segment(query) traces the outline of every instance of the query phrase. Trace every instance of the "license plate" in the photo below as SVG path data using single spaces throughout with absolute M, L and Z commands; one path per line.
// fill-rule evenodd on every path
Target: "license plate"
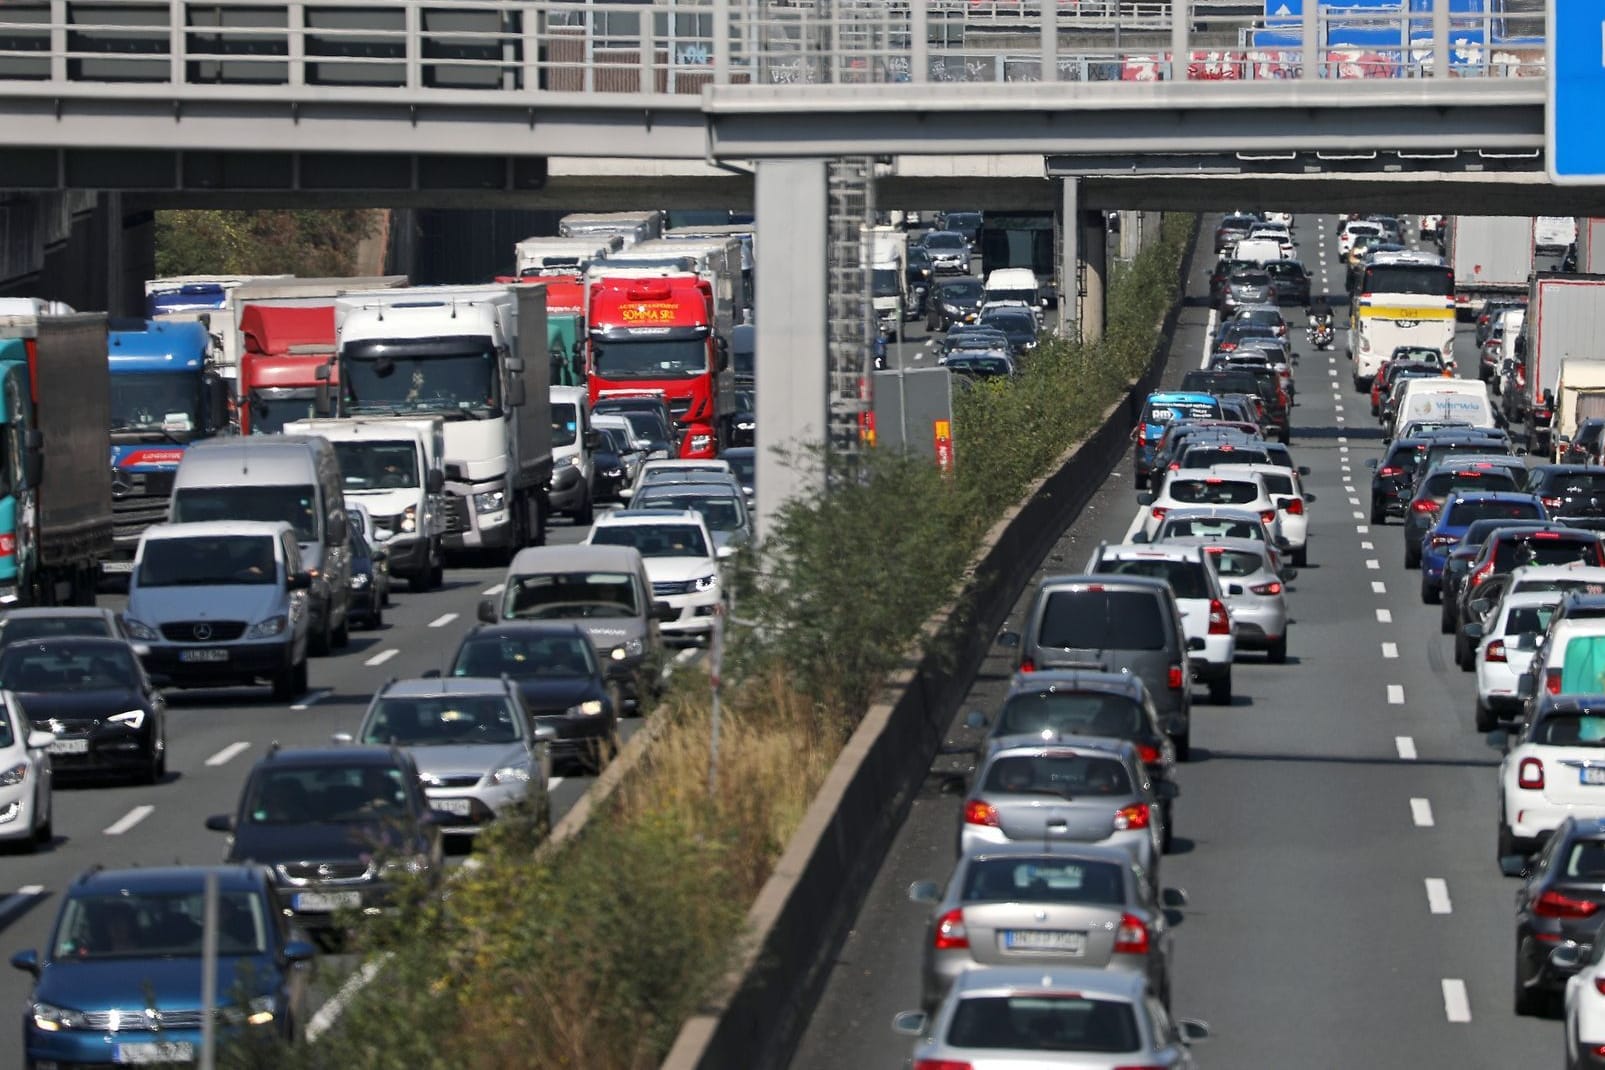
M 1580 769 L 1580 783 L 1586 785 L 1605 785 L 1605 767 L 1586 766 Z
M 85 739 L 58 739 L 48 745 L 47 751 L 52 754 L 87 754 L 89 749 L 89 741 Z
M 362 899 L 359 892 L 320 893 L 316 892 L 296 893 L 294 900 L 294 909 L 311 912 L 330 912 L 341 909 L 358 907 Z
M 1084 954 L 1086 933 L 1062 931 L 1006 930 L 1001 933 L 1004 950 L 1017 951 L 1043 951 L 1078 956 Z
M 183 662 L 196 663 L 210 663 L 225 662 L 229 660 L 229 651 L 224 648 L 209 648 L 207 649 L 187 649 L 179 651 L 179 660 Z
M 447 799 L 430 799 L 429 804 L 432 808 L 458 816 L 468 816 L 471 811 L 472 800 L 465 798 L 449 798 Z
M 101 571 L 105 574 L 123 574 L 132 572 L 132 561 L 109 561 L 101 563 Z
M 118 1064 L 131 1065 L 143 1065 L 193 1062 L 195 1058 L 194 1045 L 188 1042 L 158 1042 L 146 1043 L 118 1044 L 115 1049 L 115 1060 Z

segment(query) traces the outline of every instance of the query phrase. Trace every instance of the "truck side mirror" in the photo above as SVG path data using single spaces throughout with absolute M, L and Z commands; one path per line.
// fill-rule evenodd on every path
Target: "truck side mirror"
M 229 421 L 228 403 L 229 399 L 227 382 L 213 373 L 207 373 L 203 379 L 203 383 L 206 411 L 204 432 L 214 434 L 220 433 L 227 428 Z
M 43 465 L 43 436 L 41 431 L 35 429 L 25 432 L 23 447 L 24 451 L 23 472 L 24 489 L 31 489 L 39 486 L 42 481 Z
M 593 451 L 599 449 L 602 445 L 602 437 L 599 430 L 592 428 L 585 431 L 583 438 L 585 449 Z
M 426 473 L 425 484 L 426 493 L 437 494 L 443 492 L 444 482 L 444 475 L 440 469 L 431 469 Z

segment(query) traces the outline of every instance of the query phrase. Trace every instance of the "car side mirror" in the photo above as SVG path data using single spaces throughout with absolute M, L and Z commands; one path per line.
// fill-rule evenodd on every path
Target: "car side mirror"
M 1160 890 L 1160 901 L 1162 906 L 1168 909 L 1182 909 L 1190 906 L 1190 898 L 1184 889 L 1172 887 L 1165 887 Z
M 9 961 L 12 967 L 38 977 L 40 970 L 37 951 L 30 949 L 15 952 Z
M 1484 626 L 1481 622 L 1473 621 L 1465 624 L 1463 628 L 1464 633 L 1468 638 L 1475 639 L 1479 639 L 1484 638 L 1485 632 Z
M 924 1011 L 910 1011 L 899 1012 L 893 1017 L 892 1028 L 895 1033 L 906 1036 L 917 1037 L 922 1036 L 928 1021 L 928 1016 Z
M 908 897 L 912 902 L 930 904 L 934 904 L 940 901 L 941 895 L 940 887 L 933 881 L 918 881 L 912 883 L 908 889 Z
M 1533 696 L 1535 689 L 1535 683 L 1533 674 L 1529 673 L 1524 673 L 1519 678 L 1517 684 L 1517 694 L 1519 698 L 1528 699 Z
M 1204 639 L 1200 637 L 1193 637 L 1188 640 L 1187 645 L 1188 650 L 1194 652 L 1206 650 L 1207 645 Z
M 498 614 L 495 602 L 489 598 L 484 598 L 478 603 L 477 614 L 479 621 L 486 623 L 498 623 Z
M 216 814 L 205 818 L 205 826 L 208 830 L 216 832 L 232 832 L 234 828 L 234 819 L 232 814 Z
M 1308 477 L 1311 473 L 1311 469 L 1307 466 L 1297 466 L 1298 475 Z M 1375 467 L 1376 463 L 1376 459 L 1372 458 L 1368 460 L 1368 466 Z
M 1145 544 L 1149 542 L 1148 538 L 1145 532 L 1139 530 L 1131 535 L 1130 542 L 1134 544 Z
M 1159 799 L 1168 801 L 1179 798 L 1181 792 L 1178 784 L 1169 780 L 1160 780 L 1155 785 L 1155 794 Z
M 27 734 L 26 745 L 28 749 L 37 750 L 43 750 L 47 748 L 54 742 L 56 737 L 52 732 L 34 729 Z
M 964 726 L 969 729 L 974 730 L 985 728 L 988 724 L 988 720 L 984 713 L 976 709 L 965 716 Z M 52 735 L 50 739 L 55 739 Z
M 1306 491 L 1302 496 L 1304 503 L 1314 503 L 1317 499 L 1315 494 Z
M 1151 506 L 1155 500 L 1154 494 L 1148 492 L 1138 493 L 1136 500 L 1138 505 L 1143 506 Z
M 430 669 L 423 672 L 420 677 L 424 679 L 437 679 L 442 677 L 442 671 L 438 669 Z
M 285 963 L 298 963 L 310 961 L 316 956 L 316 949 L 314 945 L 304 940 L 291 940 L 286 943 L 281 951 L 281 957 Z
M 670 622 L 678 619 L 681 611 L 665 601 L 654 601 L 653 606 L 653 617 L 660 622 Z
M 285 584 L 287 590 L 296 591 L 309 590 L 312 586 L 313 578 L 310 573 L 303 571 L 287 574 Z
M 1010 631 L 1004 631 L 997 636 L 996 643 L 997 645 L 1006 649 L 1017 649 L 1021 644 L 1021 636 L 1018 632 Z
M 330 738 L 332 743 L 339 745 L 347 745 L 355 743 L 354 734 L 346 732 L 338 732 L 332 734 Z
M 1179 1019 L 1176 1024 L 1178 1035 L 1184 1044 L 1189 1045 L 1203 1041 L 1207 1041 L 1211 1035 L 1211 1030 L 1208 1024 L 1200 1020 L 1194 1019 Z
M 438 494 L 443 492 L 444 484 L 445 480 L 443 471 L 438 470 L 431 470 L 426 474 L 425 485 L 426 492 L 432 494 Z

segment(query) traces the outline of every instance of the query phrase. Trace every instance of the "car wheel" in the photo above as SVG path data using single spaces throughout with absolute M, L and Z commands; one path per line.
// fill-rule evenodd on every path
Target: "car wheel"
M 1479 698 L 1475 706 L 1475 716 L 1474 720 L 1476 732 L 1484 734 L 1494 731 L 1497 727 L 1497 720 L 1493 711 L 1486 706 Z
M 299 695 L 305 693 L 308 689 L 308 665 L 304 659 L 294 666 L 292 684 L 293 695 Z
M 1425 573 L 1422 574 L 1420 589 L 1420 594 L 1422 602 L 1427 605 L 1441 604 L 1441 592 Z
M 1457 666 L 1466 671 L 1474 667 L 1474 652 L 1471 648 L 1469 640 L 1457 631 L 1454 640 L 1454 661 Z
M 326 610 L 323 623 L 318 632 L 309 638 L 309 652 L 315 656 L 327 656 L 332 650 L 332 629 L 328 619 L 328 611 Z
M 1290 428 L 1283 428 L 1279 434 L 1279 441 L 1284 445 L 1290 445 L 1291 435 Z
M 367 625 L 374 630 L 381 629 L 384 623 L 383 618 L 383 603 L 376 600 L 376 602 Z
M 408 585 L 411 592 L 417 594 L 426 592 L 431 588 L 432 570 L 428 570 L 408 577 Z
M 1285 634 L 1269 644 L 1267 651 L 1268 660 L 1274 664 L 1284 664 L 1287 656 L 1287 638 Z
M 1522 957 L 1518 948 L 1514 968 L 1513 1003 L 1514 1013 L 1518 1016 L 1525 1017 L 1538 1016 L 1543 1012 L 1548 1002 L 1547 994 L 1535 988 L 1530 988 L 1523 983 L 1522 970 Z
M 44 821 L 35 832 L 34 841 L 36 845 L 46 845 L 52 843 L 54 839 L 53 822 L 53 805 L 46 810 L 46 816 Z
M 1210 680 L 1208 685 L 1210 701 L 1217 705 L 1229 705 L 1232 700 L 1232 687 L 1231 672 L 1229 667 L 1226 672 L 1218 678 Z
M 1421 556 L 1421 552 L 1418 545 L 1413 547 L 1407 542 L 1404 557 L 1404 567 L 1408 570 L 1420 568 Z

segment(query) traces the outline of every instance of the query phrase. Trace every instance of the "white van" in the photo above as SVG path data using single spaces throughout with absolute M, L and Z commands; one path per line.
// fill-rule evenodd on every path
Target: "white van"
M 1395 413 L 1394 427 L 1418 420 L 1453 420 L 1481 428 L 1494 428 L 1496 423 L 1486 384 L 1478 380 L 1432 377 L 1407 380 Z
M 566 514 L 580 527 L 593 522 L 593 488 L 594 464 L 592 451 L 601 439 L 599 433 L 592 428 L 586 386 L 551 386 L 550 391 L 552 430 L 553 472 L 548 493 L 550 512 Z
M 1022 268 L 1001 268 L 994 270 L 988 275 L 984 286 L 983 305 L 1011 305 L 1028 307 L 1040 318 L 1048 303 L 1047 299 L 1041 292 L 1034 270 Z
M 1285 244 L 1279 237 L 1271 236 L 1245 238 L 1239 241 L 1234 248 L 1232 255 L 1235 259 L 1262 264 L 1291 258 L 1291 246 Z

